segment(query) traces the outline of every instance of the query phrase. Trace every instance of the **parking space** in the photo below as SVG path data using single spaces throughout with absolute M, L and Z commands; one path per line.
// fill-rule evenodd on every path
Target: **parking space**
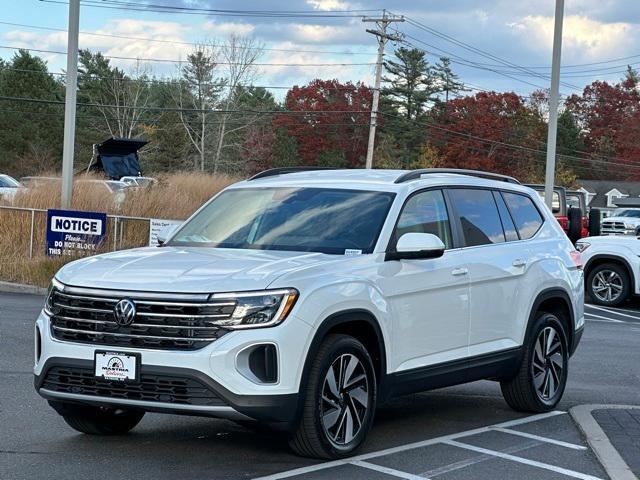
M 52 479 L 87 478 L 153 478 L 159 480 L 174 478 L 204 479 L 273 478 L 389 479 L 393 478 L 478 479 L 513 478 L 524 480 L 571 478 L 608 478 L 566 411 L 577 404 L 596 403 L 637 404 L 640 330 L 640 311 L 634 302 L 619 309 L 604 309 L 586 306 L 587 327 L 580 347 L 572 360 L 569 382 L 558 412 L 543 416 L 525 416 L 508 408 L 503 400 L 497 383 L 485 381 L 399 398 L 380 408 L 366 445 L 359 456 L 341 462 L 320 462 L 295 456 L 288 450 L 285 436 L 279 433 L 251 430 L 231 422 L 205 418 L 149 414 L 130 435 L 110 438 L 85 436 L 72 431 L 34 391 L 31 370 L 33 321 L 44 300 L 37 296 L 0 294 L 0 381 L 11 387 L 0 389 L 0 478 L 15 480 L 45 477 Z
M 348 459 L 310 466 L 283 472 L 261 478 L 272 480 L 287 478 L 303 479 L 368 478 L 391 478 L 420 479 L 431 478 L 450 479 L 503 478 L 559 479 L 568 477 L 589 480 L 607 478 L 602 468 L 585 444 L 572 420 L 562 410 L 546 414 L 532 416 L 465 431 L 364 454 Z M 533 432 L 543 432 L 544 436 Z
M 636 324 L 640 326 L 640 305 L 637 304 L 637 299 L 633 301 L 627 302 L 623 306 L 618 308 L 608 307 L 604 307 L 592 304 L 585 304 L 585 319 L 589 321 L 598 322 L 632 324 Z

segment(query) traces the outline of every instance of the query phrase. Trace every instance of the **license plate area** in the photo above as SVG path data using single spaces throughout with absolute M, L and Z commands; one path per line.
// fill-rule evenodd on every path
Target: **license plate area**
M 139 382 L 140 378 L 140 373 L 141 355 L 138 353 L 127 353 L 111 351 L 95 351 L 94 360 L 94 375 L 99 378 L 112 381 L 133 382 Z

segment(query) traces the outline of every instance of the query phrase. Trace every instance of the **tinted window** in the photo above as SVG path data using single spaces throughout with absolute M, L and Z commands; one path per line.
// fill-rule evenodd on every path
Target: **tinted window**
M 438 190 L 431 190 L 414 194 L 407 202 L 399 218 L 394 237 L 394 244 L 404 233 L 428 233 L 436 235 L 440 238 L 447 248 L 451 248 L 452 244 L 451 237 L 450 224 L 442 192 Z
M 526 239 L 532 238 L 540 228 L 543 222 L 541 215 L 531 199 L 524 195 L 503 192 L 504 199 L 509 208 L 521 238 Z
M 452 200 L 460 219 L 466 246 L 474 246 L 487 244 L 504 242 L 505 238 L 497 208 L 492 192 L 488 190 L 472 189 L 452 189 L 450 192 Z
M 387 192 L 321 188 L 264 188 L 238 188 L 225 190 L 182 227 L 168 245 L 206 246 L 224 248 L 303 251 L 310 251 L 334 254 L 344 254 L 352 250 L 368 253 L 372 252 L 395 195 Z
M 494 198 L 496 202 L 505 235 L 507 241 L 514 241 L 519 240 L 519 237 L 517 231 L 507 207 L 502 197 L 499 192 L 494 192 Z

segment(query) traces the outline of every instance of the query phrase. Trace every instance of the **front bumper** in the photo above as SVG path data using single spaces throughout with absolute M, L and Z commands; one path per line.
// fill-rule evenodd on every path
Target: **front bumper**
M 115 351 L 141 353 L 141 377 L 158 377 L 157 383 L 166 385 L 168 377 L 187 380 L 197 387 L 199 392 L 218 400 L 203 402 L 176 401 L 168 391 L 160 389 L 160 393 L 145 391 L 132 394 L 112 386 L 94 385 L 93 364 L 95 350 L 105 350 L 105 345 L 82 344 L 56 340 L 51 335 L 48 316 L 42 311 L 36 322 L 36 356 L 34 368 L 35 387 L 39 394 L 48 400 L 99 405 L 123 406 L 148 411 L 232 418 L 248 418 L 269 422 L 293 423 L 298 416 L 298 392 L 307 345 L 299 340 L 311 338 L 310 327 L 298 318 L 291 316 L 281 325 L 269 328 L 232 332 L 200 349 L 192 351 L 173 351 L 112 347 Z M 261 383 L 246 373 L 238 360 L 245 349 L 265 343 L 277 346 L 278 381 L 271 383 Z M 61 368 L 67 370 L 65 382 L 53 381 L 48 376 L 59 374 Z M 70 374 L 76 375 L 69 384 Z

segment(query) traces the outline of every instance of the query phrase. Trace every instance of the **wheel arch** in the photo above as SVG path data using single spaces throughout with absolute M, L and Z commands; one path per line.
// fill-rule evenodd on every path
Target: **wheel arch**
M 371 312 L 365 309 L 350 309 L 331 314 L 321 322 L 314 335 L 307 352 L 300 381 L 299 392 L 304 392 L 303 386 L 307 382 L 311 364 L 317 353 L 322 342 L 327 335 L 336 333 L 350 335 L 362 342 L 369 352 L 372 358 L 378 384 L 379 397 L 384 398 L 386 379 L 387 363 L 386 348 L 382 331 L 376 316 Z
M 611 254 L 596 254 L 588 260 L 584 267 L 585 275 L 585 280 L 587 279 L 592 269 L 600 265 L 608 263 L 613 263 L 624 267 L 631 281 L 631 293 L 636 292 L 637 288 L 636 277 L 633 269 L 628 260 L 622 256 Z
M 571 297 L 567 291 L 561 288 L 549 288 L 539 293 L 536 298 L 532 306 L 529 316 L 525 338 L 525 342 L 530 338 L 531 331 L 538 313 L 543 312 L 551 313 L 557 316 L 563 324 L 566 330 L 568 347 L 572 354 L 577 346 L 573 343 L 576 342 L 575 327 L 575 314 L 572 302 Z

